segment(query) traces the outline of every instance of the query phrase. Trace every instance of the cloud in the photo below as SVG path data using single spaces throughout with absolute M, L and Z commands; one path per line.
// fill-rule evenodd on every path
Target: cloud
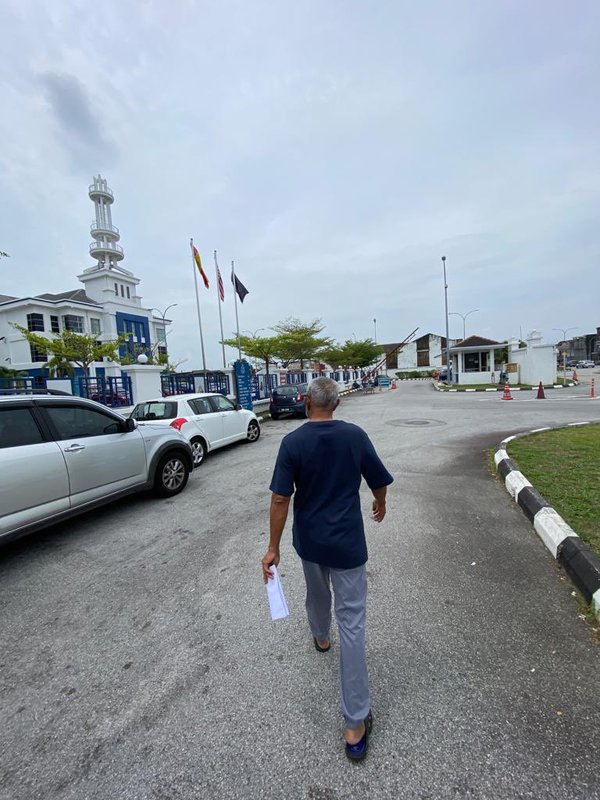
M 45 95 L 60 129 L 61 140 L 75 167 L 89 173 L 89 165 L 91 161 L 99 162 L 104 168 L 113 165 L 117 156 L 117 149 L 115 144 L 105 133 L 100 115 L 94 112 L 85 86 L 73 75 L 49 72 L 42 75 L 40 79 Z

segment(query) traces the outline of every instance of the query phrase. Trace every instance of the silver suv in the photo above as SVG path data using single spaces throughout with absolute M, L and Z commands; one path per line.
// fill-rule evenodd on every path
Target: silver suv
M 149 425 L 143 427 L 98 403 L 80 398 L 42 395 L 0 396 L 0 540 L 6 541 L 55 523 L 67 517 L 83 512 L 132 492 L 151 489 L 161 496 L 174 496 L 186 486 L 194 462 L 189 442 L 175 429 Z

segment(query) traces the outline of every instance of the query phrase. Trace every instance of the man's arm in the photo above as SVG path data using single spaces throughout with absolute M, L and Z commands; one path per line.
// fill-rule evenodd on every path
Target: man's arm
M 371 490 L 374 497 L 372 508 L 373 512 L 372 519 L 378 523 L 382 521 L 385 516 L 386 510 L 386 502 L 387 486 L 380 487 L 382 488 Z
M 265 585 L 272 574 L 269 567 L 272 565 L 278 566 L 280 559 L 279 547 L 281 538 L 287 518 L 289 507 L 290 497 L 278 494 L 273 492 L 271 497 L 270 512 L 270 531 L 269 548 L 262 560 L 263 577 Z

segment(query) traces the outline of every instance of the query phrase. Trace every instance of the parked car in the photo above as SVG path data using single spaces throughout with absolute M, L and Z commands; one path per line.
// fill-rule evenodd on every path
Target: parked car
M 260 436 L 260 426 L 256 415 L 251 411 L 243 409 L 221 394 L 215 393 L 200 393 L 198 394 L 185 394 L 145 401 L 136 405 L 129 416 L 141 425 L 156 424 L 174 428 L 183 434 L 192 447 L 194 467 L 199 467 L 208 452 L 237 441 L 256 442 Z
M 125 406 L 132 405 L 126 393 L 116 391 L 115 393 L 108 392 L 102 396 L 97 393 L 93 393 L 90 397 L 91 400 L 113 406 Z
M 125 418 L 104 406 L 87 399 L 44 395 L 0 396 L 0 540 L 12 539 L 42 528 L 133 492 L 152 488 L 159 496 L 174 496 L 186 486 L 193 463 L 191 446 L 178 431 L 158 426 L 138 427 L 134 420 Z
M 578 360 L 576 367 L 579 369 L 593 368 L 595 365 L 593 361 L 589 360 L 580 360 L 579 362 Z
M 305 401 L 305 397 L 308 387 L 308 383 L 300 383 L 296 384 L 287 384 L 276 387 L 271 392 L 269 409 L 271 418 L 275 420 L 279 419 L 281 414 L 287 413 L 299 414 L 306 417 Z

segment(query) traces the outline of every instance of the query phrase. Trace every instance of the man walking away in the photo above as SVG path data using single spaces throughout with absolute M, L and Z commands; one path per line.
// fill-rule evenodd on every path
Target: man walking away
M 387 487 L 394 480 L 382 463 L 366 433 L 358 426 L 332 418 L 339 403 L 337 382 L 327 378 L 317 378 L 309 386 L 305 402 L 309 421 L 286 436 L 281 443 L 271 483 L 270 532 L 269 548 L 262 561 L 264 583 L 271 575 L 270 567 L 280 562 L 279 545 L 288 514 L 290 498 L 295 493 L 293 517 L 293 546 L 302 560 L 306 586 L 306 610 L 315 648 L 320 654 L 330 650 L 331 592 L 333 588 L 340 644 L 341 706 L 345 722 L 345 752 L 351 760 L 361 760 L 366 755 L 372 722 L 365 645 L 365 631 L 367 586 L 366 575 L 367 550 L 359 494 L 363 476 L 373 494 L 372 517 L 378 523 L 385 517 Z

